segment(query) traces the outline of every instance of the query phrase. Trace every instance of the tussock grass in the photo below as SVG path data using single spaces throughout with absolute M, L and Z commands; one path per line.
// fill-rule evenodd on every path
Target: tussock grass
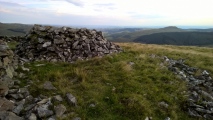
M 7 43 L 9 48 L 13 50 L 15 50 L 16 46 L 18 43 L 19 42 L 13 41 L 11 42 L 9 42 Z
M 82 119 L 95 120 L 115 120 L 119 119 L 124 120 L 142 120 L 149 116 L 153 117 L 154 120 L 161 120 L 169 117 L 173 120 L 186 120 L 195 119 L 188 116 L 186 112 L 185 103 L 186 99 L 187 99 L 185 91 L 187 90 L 185 82 L 179 79 L 164 66 L 163 65 L 163 61 L 161 57 L 149 57 L 153 54 L 160 56 L 168 56 L 169 58 L 180 59 L 180 58 L 185 59 L 188 65 L 197 67 L 209 70 L 209 72 L 213 73 L 212 67 L 213 63 L 211 53 L 212 49 L 208 48 L 186 47 L 169 46 L 149 45 L 130 43 L 117 43 L 125 49 L 123 53 L 106 56 L 102 58 L 95 58 L 85 61 L 78 61 L 72 64 L 66 63 L 57 63 L 35 62 L 25 65 L 32 71 L 28 73 L 28 78 L 34 82 L 30 89 L 33 96 L 37 96 L 41 94 L 48 96 L 52 96 L 58 94 L 62 95 L 65 98 L 65 93 L 72 93 L 77 99 L 78 103 L 78 107 L 70 107 L 65 99 L 63 104 L 65 104 L 67 108 L 67 113 L 72 113 L 67 119 L 77 116 L 81 117 Z M 57 90 L 51 91 L 44 90 L 42 86 L 45 81 L 51 81 L 53 85 L 57 88 Z M 163 101 L 169 104 L 168 108 L 163 107 L 158 104 Z M 45 66 L 36 67 L 37 64 L 45 64 Z M 91 103 L 95 105 L 95 107 L 90 107 Z M 206 55 L 200 55 L 202 51 Z M 131 61 L 135 64 L 130 64 Z

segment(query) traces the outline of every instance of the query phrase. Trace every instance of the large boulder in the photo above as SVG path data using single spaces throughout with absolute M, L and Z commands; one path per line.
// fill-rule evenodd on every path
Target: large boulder
M 16 52 L 20 57 L 32 61 L 38 60 L 55 61 L 72 62 L 78 59 L 85 59 L 97 56 L 103 56 L 107 54 L 120 52 L 122 51 L 120 47 L 110 42 L 105 39 L 102 32 L 100 31 L 93 30 L 82 28 L 83 29 L 68 28 L 70 27 L 55 28 L 51 26 L 47 26 L 35 25 L 34 26 L 17 47 Z

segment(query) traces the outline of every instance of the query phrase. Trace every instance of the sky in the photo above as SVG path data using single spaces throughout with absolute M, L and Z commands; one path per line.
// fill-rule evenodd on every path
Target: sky
M 0 22 L 5 23 L 13 23 L 36 24 L 43 24 L 66 25 L 90 25 L 113 26 L 213 26 L 213 13 L 212 15 L 213 7 L 213 0 L 0 0 Z

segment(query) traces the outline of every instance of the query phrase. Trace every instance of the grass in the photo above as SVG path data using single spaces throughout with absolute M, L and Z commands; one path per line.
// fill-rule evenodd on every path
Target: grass
M 63 104 L 67 107 L 67 113 L 72 113 L 65 119 L 69 120 L 74 117 L 78 116 L 85 120 L 143 120 L 148 116 L 152 117 L 155 120 L 161 120 L 169 117 L 173 120 L 192 120 L 196 119 L 187 115 L 185 106 L 186 96 L 186 84 L 184 81 L 180 80 L 164 66 L 162 66 L 163 60 L 159 57 L 153 58 L 149 55 L 154 54 L 160 56 L 167 56 L 170 58 L 179 59 L 181 58 L 186 59 L 186 63 L 191 66 L 207 69 L 209 72 L 213 73 L 213 67 L 212 55 L 213 49 L 209 48 L 187 47 L 151 45 L 147 45 L 134 43 L 117 43 L 124 49 L 123 53 L 106 56 L 102 58 L 95 58 L 85 61 L 78 61 L 72 64 L 64 63 L 32 62 L 34 63 L 25 64 L 25 67 L 30 68 L 30 72 L 26 74 L 29 77 L 25 80 L 31 80 L 35 83 L 30 87 L 31 94 L 35 97 L 41 94 L 51 97 L 51 96 L 59 94 L 65 98 L 66 93 L 72 93 L 77 99 L 77 107 L 73 107 L 68 104 L 64 98 Z M 44 90 L 42 85 L 46 81 L 51 81 L 58 90 L 50 91 Z M 163 101 L 169 104 L 168 108 L 163 107 L 158 104 Z M 46 64 L 43 66 L 35 66 L 39 64 Z M 91 107 L 91 103 L 95 105 L 95 107 Z M 130 64 L 131 61 L 135 64 Z
M 15 50 L 17 45 L 18 45 L 18 42 L 14 41 L 9 42 L 7 43 L 9 48 L 13 50 Z

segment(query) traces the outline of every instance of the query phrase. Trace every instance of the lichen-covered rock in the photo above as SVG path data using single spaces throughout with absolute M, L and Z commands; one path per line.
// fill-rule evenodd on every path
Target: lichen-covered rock
M 34 26 L 17 47 L 16 52 L 21 58 L 27 59 L 32 61 L 39 60 L 44 60 L 54 62 L 60 61 L 67 62 L 72 62 L 78 59 L 82 60 L 85 59 L 97 56 L 103 56 L 107 54 L 121 52 L 122 50 L 119 46 L 114 44 L 110 42 L 105 39 L 102 32 L 94 30 L 84 29 L 77 29 L 66 27 L 58 28 L 54 28 L 50 26 L 48 26 L 34 25 Z
M 12 110 L 14 106 L 14 103 L 4 98 L 0 98 L 0 111 L 3 111 Z
M 66 107 L 62 104 L 55 106 L 54 109 L 57 117 L 61 117 L 66 111 Z
M 71 93 L 67 93 L 66 95 L 68 103 L 74 106 L 77 106 L 77 100 L 76 99 Z

